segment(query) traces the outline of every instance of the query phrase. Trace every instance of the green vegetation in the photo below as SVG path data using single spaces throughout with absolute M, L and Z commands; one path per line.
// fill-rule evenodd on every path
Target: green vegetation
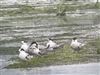
M 97 0 L 95 6 L 96 8 L 100 8 L 100 5 L 99 0 Z
M 93 4 L 87 4 L 84 6 L 80 8 L 89 9 L 99 9 L 100 7 L 100 3 L 95 3 L 97 4 L 91 3 Z
M 74 11 L 78 9 L 99 9 L 100 8 L 100 4 L 98 1 L 96 4 L 94 3 L 82 5 L 80 4 L 63 4 L 65 3 L 50 6 L 40 7 L 25 5 L 20 5 L 16 6 L 19 8 L 15 10 L 0 10 L 0 16 L 14 16 L 28 14 L 37 14 L 48 13 L 48 14 L 52 13 L 56 13 L 58 17 L 59 16 L 65 16 L 65 12 L 68 11 Z
M 58 17 L 59 16 L 65 16 L 66 14 L 65 15 L 66 10 L 66 6 L 63 4 L 58 4 L 57 7 L 57 13 L 56 11 Z
M 95 41 L 91 41 L 90 43 L 92 47 L 93 46 L 97 53 L 98 54 L 100 54 L 100 38 L 96 39 Z
M 31 6 L 24 5 L 20 7 L 20 11 L 23 13 L 27 12 L 25 13 L 27 13 L 31 11 L 31 12 L 35 10 L 35 8 Z
M 100 43 L 100 39 L 96 39 L 95 41 L 90 41 L 92 42 L 87 43 L 86 47 L 85 45 L 83 49 L 81 49 L 79 53 L 73 52 L 73 51 L 68 44 L 64 45 L 64 47 L 56 50 L 57 51 L 51 52 L 50 51 L 47 55 L 39 56 L 33 56 L 35 57 L 31 59 L 33 60 L 26 61 L 24 61 L 17 59 L 16 58 L 17 63 L 11 64 L 6 67 L 7 68 L 24 68 L 31 67 L 29 68 L 38 67 L 45 66 L 56 65 L 69 64 L 82 63 L 93 62 L 97 62 L 98 59 L 99 61 L 100 54 L 99 56 L 100 52 L 100 46 L 99 48 Z
M 8 10 L 0 11 L 0 13 L 1 11 L 0 16 L 5 16 L 9 15 L 10 16 L 14 16 L 24 14 L 33 12 L 34 8 L 35 7 L 24 5 L 19 5 L 18 8 L 20 9 L 12 10 Z

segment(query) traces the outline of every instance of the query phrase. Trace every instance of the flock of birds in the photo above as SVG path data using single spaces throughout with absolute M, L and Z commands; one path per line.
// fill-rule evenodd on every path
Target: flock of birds
M 28 60 L 34 57 L 33 56 L 33 55 L 37 55 L 40 56 L 44 54 L 45 54 L 50 51 L 54 51 L 56 49 L 64 46 L 64 44 L 59 44 L 59 45 L 53 41 L 53 40 L 49 38 L 47 43 L 46 46 L 41 46 L 36 42 L 35 41 L 30 43 L 30 44 L 27 43 L 23 41 L 21 41 L 22 44 L 19 50 L 19 58 L 23 60 Z M 72 40 L 70 45 L 73 50 L 79 52 L 77 51 L 81 51 L 79 50 L 86 44 L 83 44 L 79 42 L 78 42 L 76 37 L 75 36 Z

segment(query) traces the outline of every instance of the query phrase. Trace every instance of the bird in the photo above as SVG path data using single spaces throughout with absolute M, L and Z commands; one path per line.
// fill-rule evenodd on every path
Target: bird
M 30 55 L 23 50 L 25 49 L 19 49 L 19 53 L 18 57 L 23 60 L 29 60 L 34 57 Z
M 38 43 L 36 41 L 32 41 L 29 46 L 30 47 L 38 48 Z
M 34 48 L 33 50 L 34 54 L 38 55 L 42 55 L 41 50 L 40 52 L 39 48 Z
M 78 41 L 76 37 L 75 36 L 72 40 L 70 45 L 72 49 L 75 49 L 73 50 L 79 52 L 80 50 L 85 44 L 83 44 L 79 42 Z
M 47 44 L 46 43 L 46 48 L 51 51 L 53 51 L 53 50 L 58 48 L 64 45 L 62 44 L 58 45 L 58 44 L 54 42 L 51 38 L 49 38 Z
M 41 55 L 41 52 L 38 46 L 38 43 L 34 41 L 30 44 L 28 51 L 26 52 L 30 54 L 31 55 L 35 55 L 33 54 L 37 55 Z
M 31 42 L 30 47 L 34 47 L 40 49 L 41 50 L 46 49 L 46 46 L 38 44 L 36 41 L 32 41 L 34 42 Z
M 21 40 L 22 45 L 21 45 L 20 49 L 24 49 L 22 50 L 27 51 L 29 47 L 29 46 L 26 42 L 22 41 Z

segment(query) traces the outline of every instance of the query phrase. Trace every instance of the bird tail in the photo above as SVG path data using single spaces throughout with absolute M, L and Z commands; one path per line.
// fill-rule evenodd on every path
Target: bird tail
M 58 46 L 62 48 L 65 44 L 66 43 L 62 43 Z
M 81 44 L 81 47 L 85 46 L 85 44 Z

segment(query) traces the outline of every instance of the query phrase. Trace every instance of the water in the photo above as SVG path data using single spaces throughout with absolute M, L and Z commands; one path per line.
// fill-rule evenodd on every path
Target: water
M 7 66 L 9 64 L 14 63 L 11 61 L 9 61 L 10 58 L 14 56 L 10 55 L 3 55 L 5 56 L 1 55 L 0 56 L 0 70 Z
M 59 42 L 67 41 L 69 39 L 75 36 L 87 39 L 88 37 L 89 39 L 90 35 L 93 35 L 98 36 L 99 35 L 98 30 L 99 30 L 98 26 L 100 25 L 94 25 L 93 20 L 94 19 L 90 16 L 88 16 L 92 19 L 77 17 L 75 21 L 75 19 L 70 21 L 68 18 L 68 22 L 65 16 L 65 18 L 57 17 L 51 17 L 47 16 L 43 17 L 43 16 L 41 17 L 22 17 L 18 18 L 18 17 L 13 18 L 9 18 L 5 17 L 0 21 L 0 42 L 4 42 L 2 43 L 0 43 L 0 47 L 19 47 L 20 45 L 20 41 L 23 40 L 27 40 L 27 41 L 31 40 L 35 40 L 41 43 L 41 42 L 45 43 L 47 38 L 51 37 L 51 38 L 55 39 L 55 41 L 57 40 Z M 96 35 L 95 34 L 96 32 Z
M 36 40 L 39 44 L 43 44 L 46 45 L 47 39 L 48 38 L 50 37 L 54 39 L 57 43 L 64 42 L 69 42 L 73 36 L 74 38 L 75 36 L 79 38 L 79 40 L 84 41 L 88 41 L 94 38 L 99 37 L 100 33 L 99 31 L 100 27 L 99 22 L 95 23 L 96 16 L 100 15 L 98 14 L 100 13 L 96 14 L 93 12 L 94 13 L 85 14 L 87 13 L 79 14 L 80 15 L 74 14 L 70 14 L 65 17 L 58 17 L 54 16 L 54 14 L 48 16 L 47 14 L 31 15 L 26 14 L 26 15 L 14 17 L 0 17 L 0 55 L 0 69 L 1 75 L 8 75 L 8 72 L 10 75 L 14 73 L 15 75 L 20 74 L 18 75 L 27 74 L 36 74 L 38 72 L 39 75 L 42 73 L 40 72 L 44 72 L 43 74 L 47 72 L 53 74 L 53 73 L 58 74 L 56 73 L 61 71 L 53 71 L 52 69 L 39 69 L 38 71 L 34 69 L 29 71 L 25 70 L 26 69 L 20 71 L 20 69 L 11 69 L 9 70 L 5 69 L 1 69 L 10 63 L 13 63 L 8 61 L 13 55 L 14 53 L 16 56 L 17 52 L 15 51 L 17 51 L 21 44 L 20 40 L 21 41 L 23 40 L 26 41 Z M 73 72 L 74 72 L 78 71 L 77 74 L 80 72 L 77 70 L 73 70 Z M 65 73 L 67 74 L 67 73 L 66 71 L 62 72 L 62 70 L 61 73 Z M 88 72 L 86 72 L 86 74 L 90 73 L 90 71 Z M 70 17 L 71 15 L 75 15 L 71 17 Z M 68 71 L 69 74 L 71 72 L 69 71 Z M 95 67 L 94 65 L 93 67 Z M 94 70 L 93 72 L 95 72 Z M 5 55 L 6 54 L 8 55 Z M 92 70 L 91 71 L 92 73 Z
M 30 69 L 3 69 L 1 72 L 0 70 L 1 74 L 2 75 L 9 75 L 7 74 L 12 75 L 12 74 L 17 75 L 23 75 L 21 74 L 26 75 L 34 75 L 32 74 L 38 75 L 42 75 L 40 74 L 47 75 L 55 75 L 53 74 L 60 75 L 67 75 L 65 74 L 70 75 L 85 75 L 83 74 L 88 75 L 99 75 L 100 73 L 99 68 L 100 70 L 100 63 L 91 63 L 89 64 L 74 65 L 70 65 L 56 66 L 52 66 L 39 68 L 39 67 L 32 69 L 28 68 Z

